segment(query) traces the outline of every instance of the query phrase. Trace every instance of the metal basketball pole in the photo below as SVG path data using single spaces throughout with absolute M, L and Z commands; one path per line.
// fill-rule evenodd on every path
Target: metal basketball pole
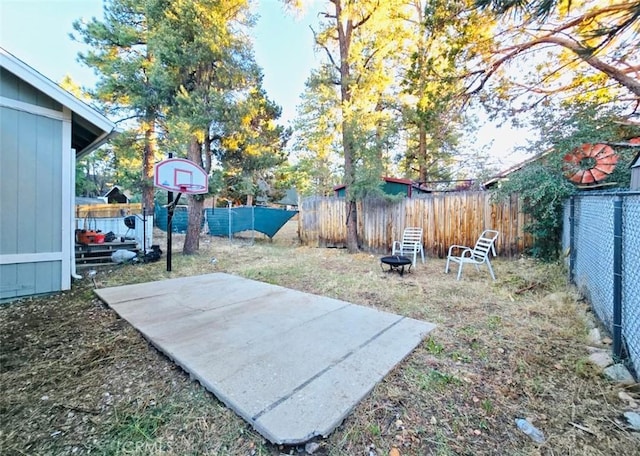
M 232 215 L 232 208 L 231 201 L 228 201 L 228 232 L 229 242 L 231 245 L 232 241 L 232 224 L 233 220 Z
M 167 272 L 171 272 L 172 268 L 172 229 L 173 207 L 173 192 L 169 191 L 167 203 L 168 203 L 167 220 L 167 263 L 166 268 Z M 173 153 L 169 151 L 168 156 L 169 159 L 173 158 Z
M 173 159 L 173 153 L 169 152 L 168 159 L 157 163 L 154 167 L 154 186 L 168 190 L 167 217 L 167 272 L 172 271 L 172 222 L 176 207 L 182 194 L 202 194 L 207 192 L 206 180 L 207 176 L 206 172 L 194 162 L 179 158 Z M 189 182 L 178 178 L 185 175 Z M 173 197 L 174 191 L 178 192 L 175 200 Z

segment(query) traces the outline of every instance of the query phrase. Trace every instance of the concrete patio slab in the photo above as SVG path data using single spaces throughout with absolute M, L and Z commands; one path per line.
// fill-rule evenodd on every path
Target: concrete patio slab
M 390 370 L 413 350 L 433 328 L 433 324 L 341 301 L 221 273 L 212 274 L 95 290 L 98 296 L 146 337 L 154 345 L 248 422 L 269 441 L 278 444 L 300 444 L 317 436 L 330 434 L 357 404 Z

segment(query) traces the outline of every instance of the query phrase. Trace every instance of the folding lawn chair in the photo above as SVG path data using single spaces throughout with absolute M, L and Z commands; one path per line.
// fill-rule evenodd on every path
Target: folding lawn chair
M 445 269 L 445 273 L 449 273 L 449 266 L 451 261 L 459 264 L 457 280 L 460 280 L 462 269 L 464 264 L 473 264 L 479 271 L 479 265 L 486 264 L 493 280 L 496 280 L 494 272 L 491 265 L 489 257 L 490 253 L 496 256 L 495 247 L 495 242 L 500 232 L 493 230 L 484 230 L 473 248 L 459 245 L 452 245 L 449 249 Z M 457 251 L 457 255 L 453 254 Z
M 415 269 L 418 252 L 421 255 L 422 263 L 425 263 L 424 254 L 424 250 L 422 242 L 423 233 L 423 229 L 418 227 L 408 227 L 404 229 L 402 240 L 393 242 L 392 251 L 392 255 L 405 256 L 411 258 L 413 266 Z

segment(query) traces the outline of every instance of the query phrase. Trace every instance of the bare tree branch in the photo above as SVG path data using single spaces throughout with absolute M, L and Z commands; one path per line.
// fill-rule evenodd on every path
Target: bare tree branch
M 314 29 L 310 26 L 309 27 L 311 30 L 314 37 L 314 41 L 320 48 L 324 49 L 333 67 L 338 71 L 340 71 L 340 67 L 336 64 L 330 51 L 327 47 L 318 40 L 317 35 Z
M 589 51 L 574 40 L 555 36 L 547 35 L 523 44 L 502 49 L 498 52 L 510 51 L 491 65 L 489 69 L 482 71 L 479 85 L 468 93 L 472 94 L 479 92 L 483 88 L 486 83 L 502 65 L 516 57 L 524 51 L 542 44 L 555 44 L 563 47 L 575 53 L 578 57 L 581 60 L 615 80 L 640 98 L 640 81 L 627 75 L 627 71 L 621 70 L 611 65 L 592 55 Z
M 486 69 L 468 75 L 470 82 L 467 86 L 467 94 L 472 95 L 482 90 L 487 82 L 498 70 L 501 66 L 515 58 L 521 56 L 524 52 L 540 45 L 547 44 L 560 46 L 573 52 L 579 60 L 586 63 L 598 71 L 603 73 L 630 91 L 640 98 L 640 80 L 629 76 L 638 71 L 640 67 L 622 61 L 618 62 L 624 67 L 617 67 L 606 62 L 596 55 L 598 50 L 602 50 L 604 43 L 610 42 L 612 38 L 608 33 L 601 43 L 595 46 L 584 45 L 570 35 L 568 31 L 583 24 L 598 20 L 603 17 L 617 15 L 625 13 L 629 16 L 625 20 L 623 25 L 634 21 L 637 15 L 634 11 L 638 8 L 639 2 L 627 2 L 608 6 L 589 11 L 555 27 L 545 30 L 541 28 L 536 31 L 537 33 L 544 32 L 543 36 L 537 37 L 533 36 L 531 40 L 525 43 L 507 47 L 496 51 L 496 55 L 505 54 L 496 60 Z M 489 2 L 478 2 L 486 5 Z
M 631 92 L 640 97 L 640 81 L 627 75 L 626 73 L 594 56 L 588 54 L 588 50 L 573 40 L 555 36 L 545 36 L 526 44 L 526 48 L 532 47 L 542 43 L 551 43 L 556 44 L 570 50 L 582 58 L 582 60 L 594 68 L 604 73 L 631 91 Z
M 353 24 L 352 29 L 356 29 L 366 23 L 371 17 L 373 13 L 379 6 L 379 1 L 373 9 L 364 17 L 359 21 L 357 23 Z

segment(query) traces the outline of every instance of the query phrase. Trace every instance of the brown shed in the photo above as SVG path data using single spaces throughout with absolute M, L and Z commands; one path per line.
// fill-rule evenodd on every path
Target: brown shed
M 112 204 L 117 203 L 122 204 L 126 204 L 130 202 L 130 197 L 127 192 L 122 190 L 118 186 L 114 186 L 102 197 L 105 198 L 107 203 Z

